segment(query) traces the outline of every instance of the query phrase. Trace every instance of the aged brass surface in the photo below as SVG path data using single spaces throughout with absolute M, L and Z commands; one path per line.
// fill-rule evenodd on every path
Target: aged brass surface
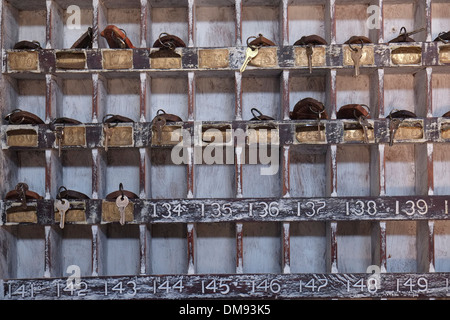
M 103 201 L 102 204 L 102 221 L 105 222 L 119 222 L 120 220 L 120 212 L 118 207 L 117 206 L 115 201 Z M 134 220 L 134 216 L 133 214 L 134 210 L 134 205 L 131 201 L 129 203 L 125 209 L 125 221 L 129 222 Z
M 308 144 L 309 143 L 326 143 L 326 140 L 325 129 L 323 125 L 320 125 L 320 131 L 319 133 L 317 125 L 300 125 L 296 127 L 295 137 L 297 141 L 297 142 L 302 143 Z
M 111 127 L 112 131 L 112 133 L 108 142 L 108 146 L 114 147 L 131 146 L 134 144 L 133 137 L 133 127 L 131 126 L 119 126 L 115 127 Z
M 207 68 L 205 69 L 212 68 L 210 69 L 227 68 L 229 65 L 229 49 L 200 49 L 198 52 L 199 68 Z
M 182 141 L 183 137 L 182 138 L 181 126 L 176 126 L 166 125 L 161 128 L 161 143 L 159 143 L 158 135 L 158 131 L 154 127 L 152 130 L 152 145 L 175 145 Z
M 86 65 L 86 56 L 84 52 L 78 52 L 62 51 L 60 52 L 56 52 L 56 67 L 60 69 L 84 69 Z
M 369 46 L 365 45 L 362 49 L 362 55 L 360 59 L 360 65 L 372 65 L 375 63 L 374 60 L 374 50 L 373 46 Z M 352 51 L 349 46 L 344 46 L 344 55 L 343 59 L 344 65 L 349 65 L 353 66 L 354 62 L 351 56 Z
M 450 63 L 450 46 L 441 46 L 439 49 L 439 62 L 442 63 L 446 63 L 444 64 Z
M 420 47 L 398 47 L 400 48 L 393 49 L 391 52 L 391 57 L 392 63 L 399 65 L 418 64 L 422 63 L 421 62 L 421 53 L 422 51 Z
M 103 60 L 103 69 L 132 69 L 133 65 L 133 54 L 132 50 L 124 50 L 115 49 L 111 50 L 102 50 Z
M 324 66 L 326 62 L 325 55 L 325 48 L 323 47 L 313 47 L 312 62 L 312 66 Z M 308 66 L 308 58 L 306 52 L 306 48 L 304 47 L 296 47 L 294 48 L 295 60 L 295 66 Z
M 38 55 L 37 51 L 20 51 L 15 52 L 8 52 L 8 62 L 9 70 L 24 71 L 34 71 L 38 70 L 39 62 Z
M 401 141 L 414 140 L 423 139 L 424 132 L 423 128 L 423 124 L 419 121 L 415 120 L 416 121 L 406 121 L 404 120 L 397 130 L 396 132 L 394 141 L 398 141 L 403 140 Z
M 62 145 L 65 146 L 86 146 L 86 128 L 82 126 L 65 126 L 63 130 L 64 130 L 64 133 L 62 137 Z
M 248 126 L 247 130 L 248 138 L 248 144 L 257 144 L 261 143 L 268 144 L 279 144 L 279 131 L 277 127 L 271 126 L 251 125 L 253 126 Z
M 277 48 L 275 47 L 260 47 L 259 50 L 258 54 L 249 62 L 249 66 L 250 65 L 258 67 L 276 67 L 278 64 L 277 52 Z
M 37 210 L 36 206 L 33 206 L 27 205 L 26 208 L 22 208 L 22 203 L 13 203 L 6 211 L 6 222 L 9 223 L 37 223 Z
M 13 129 L 8 131 L 7 130 L 6 136 L 7 134 L 7 145 L 11 147 L 37 147 L 38 145 L 38 135 L 36 130 L 30 129 Z

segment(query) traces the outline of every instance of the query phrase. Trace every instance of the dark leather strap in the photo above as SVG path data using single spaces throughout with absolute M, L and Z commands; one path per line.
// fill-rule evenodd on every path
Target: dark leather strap
M 106 196 L 106 199 L 110 200 L 114 200 L 118 197 L 123 195 L 122 194 L 128 198 L 129 199 L 138 199 L 139 197 L 134 193 L 130 191 L 124 190 L 119 190 L 112 192 Z
M 56 199 L 79 200 L 85 200 L 90 199 L 88 196 L 82 193 L 77 191 L 64 189 L 63 191 L 58 192 Z
M 386 118 L 417 118 L 416 114 L 410 111 L 406 110 L 398 110 L 398 111 L 390 113 Z
M 407 35 L 408 34 L 402 34 L 389 41 L 388 43 L 396 43 L 411 42 L 415 42 L 415 40 Z
M 43 49 L 38 41 L 31 41 L 23 40 L 25 41 L 20 41 L 15 44 L 13 48 L 13 49 L 18 50 L 32 50 Z
M 276 44 L 272 41 L 264 37 L 263 35 L 259 34 L 259 36 L 257 37 L 249 43 L 249 46 L 261 47 L 264 46 L 275 46 Z
M 307 97 L 301 100 L 296 103 L 292 112 L 290 112 L 290 118 L 293 120 L 316 119 L 319 119 L 319 114 L 321 119 L 328 119 L 328 116 L 325 110 L 325 106 L 322 103 L 315 99 Z
M 44 121 L 34 114 L 30 112 L 19 110 L 21 109 L 17 109 L 15 110 L 14 110 L 4 118 L 10 124 L 16 124 L 14 125 L 23 124 L 44 124 Z
M 101 32 L 101 36 L 105 38 L 107 41 L 110 48 L 119 48 L 123 49 L 130 48 L 135 48 L 129 39 L 123 31 L 114 25 L 109 25 Z
M 163 36 L 158 38 L 159 39 L 155 41 L 153 45 L 154 48 L 161 48 L 166 47 L 170 48 L 181 47 L 186 47 L 185 43 L 178 37 L 174 35 L 167 34 Z
M 5 197 L 6 200 L 10 200 L 23 201 L 22 196 L 24 192 L 26 200 L 27 199 L 33 199 L 37 200 L 42 198 L 38 193 L 28 190 L 28 185 L 25 183 L 20 183 L 16 185 L 16 188 L 8 192 Z
M 134 122 L 133 120 L 127 117 L 119 115 L 106 115 L 103 122 L 106 123 L 123 123 Z M 109 116 L 111 117 L 108 117 Z
M 336 115 L 337 119 L 357 119 L 361 116 L 363 116 L 367 118 L 371 118 L 370 117 L 369 111 L 362 105 L 358 104 L 349 104 L 342 106 L 339 110 Z
M 294 46 L 301 45 L 327 45 L 327 43 L 325 39 L 317 35 L 311 35 L 307 36 L 303 36 L 298 40 L 294 43 Z
M 87 31 L 72 45 L 71 49 L 79 49 L 92 48 L 93 38 L 93 32 L 91 27 L 89 27 Z
M 442 115 L 442 117 L 450 117 L 450 111 L 447 112 Z
M 157 111 L 157 114 L 153 120 L 153 122 L 154 122 L 160 119 L 163 119 L 167 122 L 182 122 L 183 120 L 178 116 L 174 114 L 169 114 L 164 111 L 164 110 L 161 109 Z
M 361 44 L 361 42 L 364 43 L 372 43 L 370 39 L 364 36 L 353 36 L 349 38 L 350 39 L 346 41 L 345 44 Z
M 83 123 L 75 119 L 64 117 L 59 117 L 61 118 L 56 118 L 51 122 L 54 124 L 71 124 L 78 125 Z
M 450 41 L 450 31 L 446 32 L 443 32 L 438 35 L 439 36 L 435 38 L 434 41 Z

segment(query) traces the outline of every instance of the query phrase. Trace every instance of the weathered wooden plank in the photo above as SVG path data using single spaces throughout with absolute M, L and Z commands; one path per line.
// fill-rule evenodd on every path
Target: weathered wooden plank
M 359 273 L 303 273 L 299 274 L 220 274 L 129 276 L 99 277 L 82 277 L 78 285 L 67 278 L 33 279 L 8 279 L 2 280 L 0 294 L 1 300 L 72 300 L 87 299 L 91 300 L 154 299 L 222 299 L 247 298 L 256 299 L 267 298 L 271 299 L 334 298 L 419 298 L 427 297 L 445 298 L 449 296 L 449 273 L 381 273 L 377 274 Z

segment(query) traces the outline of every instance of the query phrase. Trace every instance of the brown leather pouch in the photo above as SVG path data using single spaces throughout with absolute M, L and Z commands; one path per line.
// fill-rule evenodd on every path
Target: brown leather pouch
M 296 103 L 293 110 L 289 115 L 291 120 L 319 119 L 328 119 L 328 116 L 325 110 L 325 106 L 322 103 L 315 99 L 307 97 L 301 100 Z
M 350 39 L 346 41 L 345 44 L 355 44 L 368 43 L 372 43 L 370 39 L 364 36 L 353 36 L 349 38 Z
M 366 118 L 370 118 L 370 116 L 368 108 L 364 108 L 365 106 L 366 105 L 356 104 L 348 104 L 343 106 L 339 109 L 339 110 L 336 115 L 337 119 L 357 119 L 362 116 Z
M 303 36 L 293 44 L 296 46 L 301 45 L 299 46 L 308 45 L 327 45 L 327 43 L 325 39 L 317 35 L 311 35 L 307 36 Z
M 406 110 L 397 110 L 399 111 L 392 112 L 385 118 L 402 118 L 400 119 L 409 118 L 417 118 L 416 114 L 410 111 Z
M 161 48 L 166 47 L 171 48 L 182 47 L 186 47 L 185 43 L 178 37 L 174 35 L 164 33 L 159 36 L 158 40 L 155 41 L 153 45 L 154 48 Z
M 93 32 L 91 27 L 89 27 L 87 31 L 72 45 L 71 49 L 81 49 L 92 48 L 93 36 Z
M 30 112 L 24 111 L 19 109 L 15 109 L 9 114 L 4 118 L 8 123 L 9 124 L 15 125 L 24 124 L 44 124 L 44 121 L 34 114 Z
M 131 48 L 135 48 L 129 39 L 126 35 L 123 29 L 120 29 L 114 25 L 109 25 L 101 32 L 101 36 L 105 38 L 107 41 L 110 48 L 117 48 L 122 49 Z
M 90 199 L 88 196 L 80 192 L 72 190 L 69 190 L 62 186 L 62 187 L 59 188 L 58 193 L 56 197 L 56 199 L 61 200 L 61 199 L 72 200 L 85 200 Z
M 32 50 L 43 49 L 38 41 L 29 41 L 25 40 L 23 41 L 18 42 L 14 45 L 13 49 L 18 50 Z
M 445 42 L 450 41 L 450 31 L 446 32 L 443 32 L 438 35 L 439 36 L 435 38 L 434 41 L 440 41 Z
M 133 123 L 135 122 L 131 119 L 127 117 L 119 115 L 107 114 L 103 119 L 103 123 L 111 124 L 114 123 L 127 123 L 131 122 Z
M 250 37 L 248 40 L 252 38 L 254 38 L 254 40 L 253 40 L 249 43 L 248 44 L 249 47 L 255 47 L 272 46 L 276 46 L 276 44 L 272 41 L 266 38 L 261 34 L 259 34 L 258 37 Z
M 18 183 L 15 188 L 7 193 L 5 197 L 6 200 L 14 200 L 23 202 L 24 201 L 26 202 L 27 199 L 37 200 L 42 199 L 42 196 L 41 196 L 37 193 L 29 190 L 27 184 L 25 183 Z

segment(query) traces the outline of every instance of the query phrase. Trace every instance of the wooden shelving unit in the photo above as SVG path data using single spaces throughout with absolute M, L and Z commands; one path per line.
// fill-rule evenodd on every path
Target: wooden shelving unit
M 80 29 L 72 29 L 68 0 L 4 0 L 0 1 L 2 62 L 0 108 L 2 117 L 17 108 L 37 114 L 45 125 L 1 125 L 0 299 L 220 299 L 256 298 L 302 299 L 371 298 L 448 298 L 450 267 L 448 205 L 450 191 L 449 120 L 441 116 L 450 109 L 450 44 L 433 41 L 440 32 L 449 30 L 450 10 L 449 1 L 385 1 L 227 0 L 145 1 L 91 0 L 75 1 L 81 12 Z M 249 140 L 243 147 L 233 140 L 227 145 L 234 163 L 212 165 L 194 160 L 194 145 L 186 145 L 187 163 L 174 164 L 171 160 L 172 143 L 157 143 L 151 122 L 160 108 L 183 118 L 172 126 L 185 131 L 192 141 L 207 126 L 247 132 L 259 124 L 249 120 L 254 107 L 275 119 L 264 124 L 274 128 L 279 167 L 274 175 L 259 174 L 267 165 L 260 160 L 251 164 L 239 158 L 242 151 L 250 151 Z M 323 102 L 330 119 L 321 120 L 323 139 L 306 134 L 318 121 L 290 121 L 289 114 L 298 100 L 310 96 Z M 176 50 L 181 55 L 177 65 L 157 64 L 149 58 L 154 43 L 162 32 L 178 35 L 188 46 Z M 355 121 L 335 119 L 340 106 L 351 103 L 368 104 L 373 128 L 368 144 L 363 141 L 362 130 L 353 128 Z M 24 218 L 7 211 L 15 204 L 3 197 L 21 181 L 44 198 L 27 202 L 34 210 Z M 360 65 L 361 74 L 355 79 L 345 43 L 352 35 L 365 35 L 374 43 L 365 45 L 370 63 Z M 415 132 L 389 146 L 389 113 L 396 108 L 414 112 L 418 117 L 404 123 Z M 60 228 L 54 200 L 61 186 L 87 194 L 91 199 L 72 203 L 64 229 Z M 239 72 L 244 59 L 247 38 L 261 34 L 275 42 L 276 47 L 261 48 L 262 63 Z M 303 48 L 292 44 L 302 36 L 316 33 L 326 39 L 329 45 L 316 47 L 322 55 L 310 74 L 305 60 Z M 120 114 L 134 121 L 118 125 L 127 133 L 105 149 L 102 119 L 109 114 Z M 136 48 L 124 50 L 110 49 L 100 33 L 109 23 L 123 28 Z M 120 225 L 114 202 L 105 198 L 121 184 L 140 198 L 130 200 L 125 225 Z M 67 142 L 59 149 L 51 122 L 58 117 L 74 118 L 83 124 L 65 127 Z M 412 36 L 417 42 L 404 44 L 387 44 L 404 26 L 408 31 L 425 27 L 425 31 Z M 93 27 L 93 49 L 67 50 L 88 27 Z M 39 40 L 42 50 L 28 52 L 11 49 L 20 40 Z M 78 288 L 66 287 L 72 265 L 79 266 L 81 282 Z M 68 70 L 63 63 L 66 56 L 84 59 L 84 66 Z M 379 17 L 380 28 L 367 29 L 366 22 L 369 17 Z M 366 11 L 372 5 L 379 9 L 374 16 Z M 379 273 L 367 273 L 375 265 Z

